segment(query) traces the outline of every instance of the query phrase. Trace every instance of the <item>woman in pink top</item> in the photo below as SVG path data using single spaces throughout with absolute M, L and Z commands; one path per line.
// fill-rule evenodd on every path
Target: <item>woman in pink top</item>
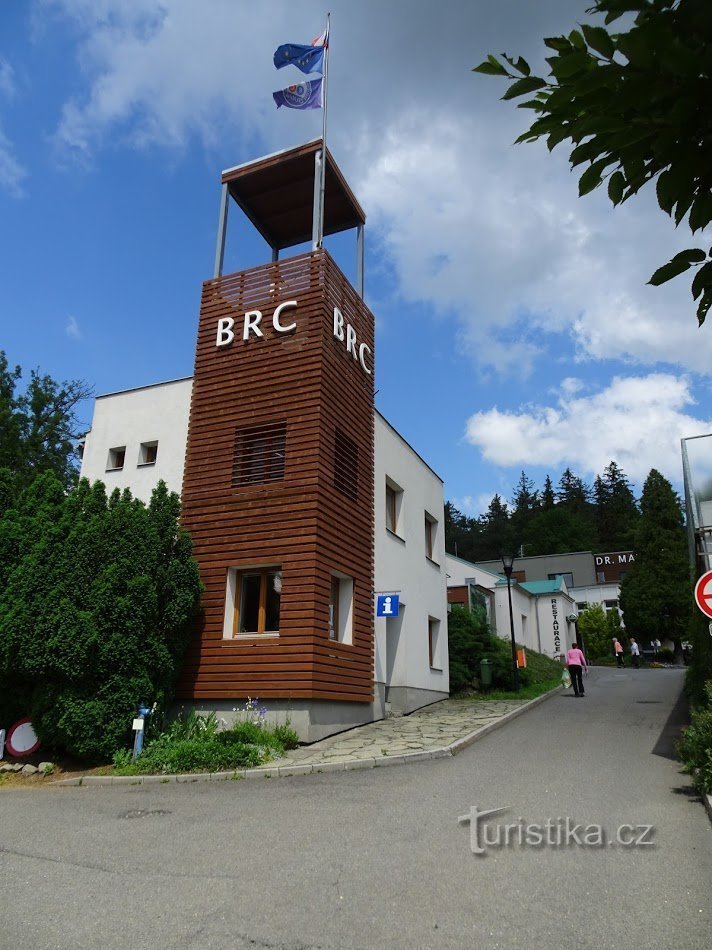
M 567 652 L 566 663 L 570 673 L 575 695 L 577 697 L 584 697 L 584 689 L 582 677 L 582 670 L 588 668 L 585 656 L 579 647 L 575 641 Z

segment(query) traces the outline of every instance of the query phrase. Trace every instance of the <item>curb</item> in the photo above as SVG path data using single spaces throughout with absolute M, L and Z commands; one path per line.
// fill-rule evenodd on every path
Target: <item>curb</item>
M 378 758 L 370 757 L 362 759 L 333 761 L 316 764 L 272 765 L 260 768 L 242 769 L 213 773 L 194 773 L 175 775 L 97 776 L 82 776 L 77 778 L 58 780 L 48 784 L 65 787 L 109 785 L 113 784 L 134 785 L 185 783 L 283 777 L 310 774 L 380 768 L 454 756 L 488 734 L 562 691 L 562 687 L 558 686 L 541 695 L 444 747 Z M 712 798 L 705 795 L 705 803 L 712 820 Z
M 446 749 L 450 754 L 455 755 L 471 745 L 476 741 L 505 724 L 523 714 L 533 707 L 540 704 L 563 690 L 563 686 L 558 686 L 553 689 L 529 701 L 476 731 L 450 744 Z
M 710 819 L 712 822 L 712 795 L 706 793 L 702 793 L 702 799 Z

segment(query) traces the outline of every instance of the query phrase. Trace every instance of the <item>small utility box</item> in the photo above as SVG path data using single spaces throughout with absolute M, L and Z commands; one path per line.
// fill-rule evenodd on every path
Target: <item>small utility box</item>
M 482 658 L 480 665 L 480 683 L 483 688 L 492 686 L 492 661 L 487 658 Z

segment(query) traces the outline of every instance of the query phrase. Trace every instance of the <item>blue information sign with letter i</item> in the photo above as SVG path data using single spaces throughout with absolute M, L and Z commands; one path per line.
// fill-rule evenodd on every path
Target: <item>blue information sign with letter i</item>
M 376 616 L 381 617 L 393 617 L 398 616 L 399 608 L 399 594 L 388 594 L 377 596 L 377 607 Z

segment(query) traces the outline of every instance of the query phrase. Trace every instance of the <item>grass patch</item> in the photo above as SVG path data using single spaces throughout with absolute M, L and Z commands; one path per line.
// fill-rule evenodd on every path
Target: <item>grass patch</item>
M 561 682 L 560 675 L 555 678 L 532 683 L 524 686 L 517 692 L 512 690 L 494 689 L 488 692 L 477 693 L 475 698 L 479 700 L 530 700 L 550 691 L 560 685 Z
M 456 700 L 471 701 L 529 700 L 533 699 L 559 686 L 561 681 L 560 674 L 554 678 L 550 677 L 538 682 L 522 685 L 518 693 L 510 689 L 495 688 L 478 692 L 464 692 L 451 697 Z

